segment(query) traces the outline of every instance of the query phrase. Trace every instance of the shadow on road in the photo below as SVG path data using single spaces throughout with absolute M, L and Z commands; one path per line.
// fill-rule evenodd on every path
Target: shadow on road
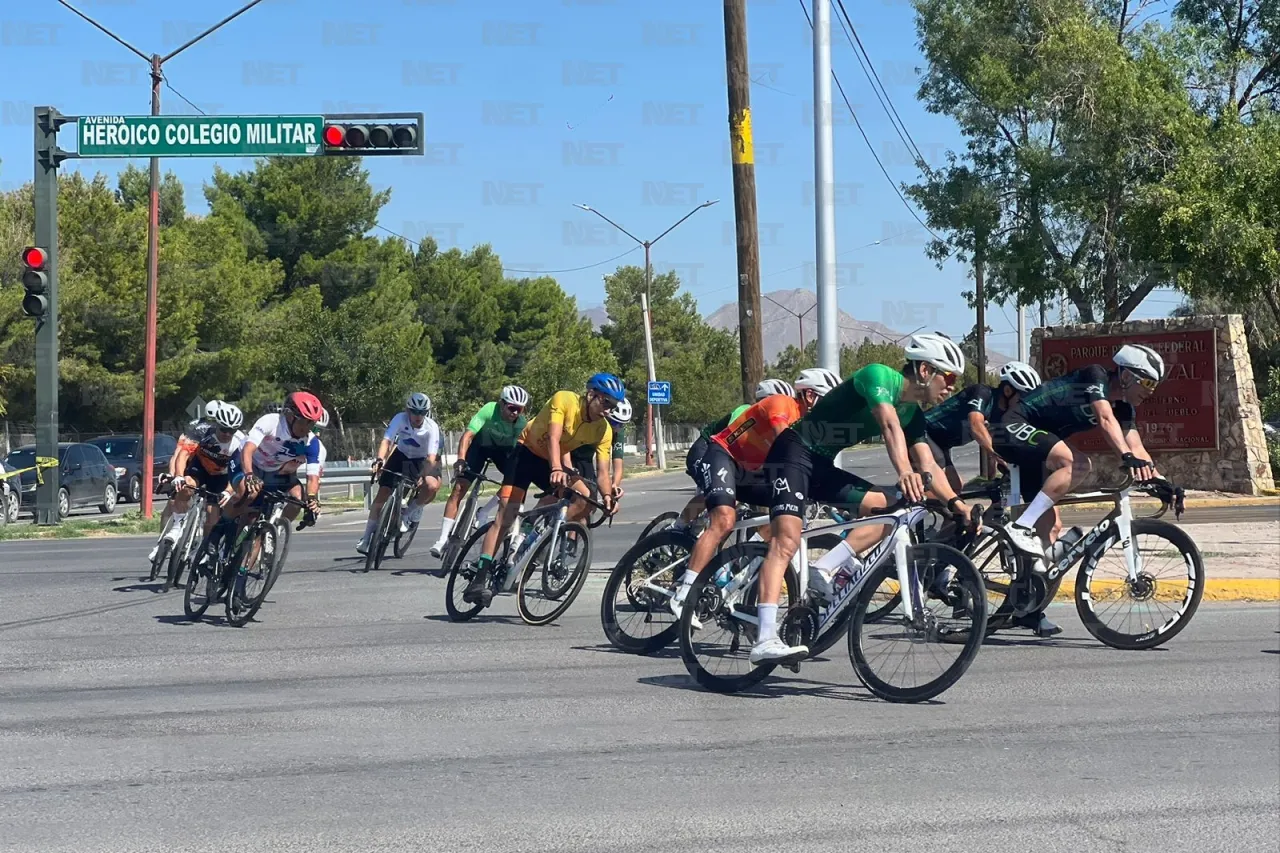
M 150 592 L 160 594 L 165 593 L 163 580 L 152 581 L 148 578 L 138 578 L 138 582 L 134 584 L 123 586 L 113 587 L 111 591 L 120 592 Z M 126 580 L 129 578 L 116 578 L 112 580 Z
M 728 695 L 757 699 L 773 699 L 800 696 L 846 701 L 879 703 L 883 701 L 861 688 L 848 685 L 837 685 L 803 679 L 774 676 L 751 688 Z M 690 675 L 682 675 L 641 677 L 636 682 L 647 685 L 703 693 L 714 693 L 701 687 Z M 935 699 L 916 704 L 927 705 L 945 705 L 942 701 Z
M 1109 647 L 1092 639 L 1059 639 L 1030 637 L 1022 639 L 1016 639 L 994 636 L 986 639 L 983 644 L 984 648 L 993 647 L 1039 647 L 1062 650 L 1078 650 L 1115 651 Z M 1152 651 L 1168 652 L 1167 648 L 1160 648 L 1147 650 Z
M 571 650 L 605 653 L 630 657 L 656 659 L 678 659 L 680 655 L 678 645 L 674 642 L 669 645 L 646 655 L 629 652 L 619 649 L 609 644 L 602 644 L 587 646 L 571 646 Z
M 0 624 L 0 631 L 33 626 L 47 623 L 64 621 L 91 616 L 151 603 L 155 600 L 150 596 L 116 604 L 104 605 L 69 612 L 14 621 Z
M 476 623 L 480 624 L 491 623 L 512 624 L 525 625 L 524 620 L 518 616 L 502 615 L 478 615 L 464 622 L 459 622 L 454 624 L 461 624 Z M 447 614 L 432 614 L 422 617 L 427 620 L 450 623 L 455 622 Z M 549 626 L 539 626 L 544 628 Z

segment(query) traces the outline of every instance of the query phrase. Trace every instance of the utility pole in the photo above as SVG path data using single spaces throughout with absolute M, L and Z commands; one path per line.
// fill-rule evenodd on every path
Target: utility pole
M 758 227 L 753 138 L 750 105 L 750 82 L 747 45 L 746 0 L 724 0 L 724 21 L 729 118 L 737 245 L 739 334 L 740 342 L 740 369 L 743 400 L 752 399 L 755 386 L 764 378 Z
M 150 175 L 149 198 L 147 296 L 145 342 L 142 434 L 143 456 L 141 512 L 148 519 L 152 516 L 154 456 L 156 347 L 157 343 L 158 236 L 159 224 L 159 158 L 151 157 L 149 167 Z M 163 80 L 163 64 L 263 1 L 252 0 L 166 55 L 153 54 L 149 56 L 64 0 L 57 1 L 65 7 L 149 63 L 151 82 L 151 115 L 160 116 L 160 87 Z
M 976 317 L 977 383 L 986 384 L 986 350 L 985 301 L 985 276 L 984 259 L 979 255 L 974 261 Z M 982 477 L 988 476 L 991 464 L 991 460 L 985 449 L 980 448 L 979 470 Z
M 1019 300 L 1018 304 L 1017 327 L 1018 346 L 1017 347 L 1017 359 L 1024 362 L 1028 360 L 1027 350 L 1026 329 L 1026 312 L 1025 308 Z
M 651 267 L 650 250 L 654 244 L 700 210 L 718 203 L 718 199 L 706 201 L 695 207 L 684 216 L 652 240 L 641 240 L 594 208 L 584 204 L 574 204 L 578 208 L 595 214 L 645 248 L 645 291 L 641 298 L 643 323 L 645 328 L 647 368 L 649 381 L 656 381 L 656 369 L 652 351 L 651 336 L 651 322 L 648 303 L 651 298 Z M 651 466 L 653 462 L 655 407 L 649 403 L 647 419 L 648 428 L 645 466 Z M 665 450 L 659 438 L 658 449 L 659 466 L 665 471 Z M 659 433 L 661 429 L 660 411 L 656 415 Z M 646 402 L 648 397 L 646 388 Z
M 833 134 L 830 0 L 813 0 L 813 15 L 815 175 L 816 255 L 818 321 L 818 365 L 839 373 L 838 309 L 835 282 L 836 250 L 834 196 Z

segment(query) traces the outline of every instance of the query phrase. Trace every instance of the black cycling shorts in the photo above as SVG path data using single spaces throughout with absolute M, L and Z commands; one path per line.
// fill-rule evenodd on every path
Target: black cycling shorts
M 702 487 L 697 470 L 697 465 L 706 451 L 710 443 L 708 438 L 700 436 L 691 446 L 686 457 L 686 474 L 694 481 L 698 488 L 700 495 L 702 492 Z
M 396 485 L 398 478 L 393 474 L 400 474 L 407 478 L 406 487 L 412 487 L 424 473 L 439 478 L 440 474 L 439 461 L 428 469 L 426 458 L 411 458 L 406 456 L 397 448 L 390 456 L 384 466 L 379 478 L 379 485 L 392 490 Z
M 505 473 L 503 481 L 503 491 L 516 490 L 527 492 L 531 484 L 535 484 L 545 491 L 550 491 L 552 487 L 550 482 L 551 468 L 550 463 L 521 444 L 515 450 L 512 462 Z
M 723 447 L 713 441 L 709 443 L 696 466 L 695 473 L 700 493 L 705 496 L 705 504 L 708 509 L 724 506 L 733 507 L 740 501 L 755 506 L 769 506 L 771 499 L 771 494 L 765 474 L 758 472 L 749 472 L 742 468 Z
M 483 472 L 485 464 L 491 462 L 504 477 L 514 453 L 514 447 L 489 446 L 481 445 L 473 441 L 469 447 L 464 457 L 465 466 L 471 471 L 479 473 Z
M 1028 501 L 1042 489 L 1046 461 L 1053 448 L 1062 440 L 1057 434 L 1037 428 L 1017 418 L 994 426 L 991 430 L 993 447 L 998 456 L 1007 462 L 1018 466 L 1021 496 L 1024 502 Z
M 225 491 L 229 484 L 231 475 L 229 470 L 217 474 L 209 472 L 198 460 L 192 458 L 189 462 L 185 471 L 185 476 L 194 480 L 197 486 L 211 492 L 220 492 Z
M 933 455 L 935 463 L 941 468 L 954 467 L 953 461 L 951 457 L 952 446 L 947 446 L 936 441 L 934 437 L 926 435 L 927 443 Z
M 786 429 L 778 436 L 770 450 L 764 469 L 771 481 L 770 517 L 783 516 L 803 517 L 806 505 L 812 502 L 820 502 L 859 508 L 869 491 L 875 490 L 875 485 L 856 475 L 836 467 L 831 459 L 812 452 L 793 429 Z

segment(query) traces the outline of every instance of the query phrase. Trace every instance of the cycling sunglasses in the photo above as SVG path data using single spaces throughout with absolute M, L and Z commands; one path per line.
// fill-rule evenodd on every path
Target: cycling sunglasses
M 513 404 L 504 404 L 505 409 L 510 412 L 514 414 L 518 414 L 524 411 L 525 407 Z
M 1147 390 L 1151 391 L 1155 390 L 1158 385 L 1158 380 L 1151 379 L 1140 375 L 1134 374 L 1138 384 Z
M 945 386 L 948 388 L 954 387 L 958 379 L 958 374 L 954 372 L 938 370 L 937 374 L 943 378 Z

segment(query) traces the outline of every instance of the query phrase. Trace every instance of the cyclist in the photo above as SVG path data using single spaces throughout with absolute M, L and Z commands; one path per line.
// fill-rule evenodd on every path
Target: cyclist
M 946 336 L 925 333 L 912 336 L 905 350 L 907 362 L 899 371 L 882 364 L 869 364 L 847 378 L 776 439 L 765 462 L 772 481 L 770 543 L 759 577 L 758 638 L 750 654 L 750 662 L 793 662 L 808 655 L 806 646 L 788 647 L 777 634 L 777 609 L 785 570 L 798 547 L 806 503 L 816 501 L 857 506 L 859 516 L 874 514 L 891 504 L 890 495 L 862 478 L 836 467 L 834 459 L 845 448 L 881 435 L 898 478 L 897 487 L 907 500 L 918 501 L 926 495 L 921 477 L 912 464 L 933 477 L 932 489 L 957 516 L 968 516 L 968 509 L 948 486 L 928 447 L 920 404 L 936 404 L 946 397 L 966 365 L 960 348 Z M 853 529 L 839 550 L 862 551 L 886 535 L 883 525 Z
M 224 403 L 220 400 L 215 400 L 207 403 L 201 417 L 189 422 L 184 432 L 179 435 L 177 442 L 179 446 L 201 425 L 211 421 L 216 407 Z M 167 471 L 158 477 L 157 493 L 165 494 L 170 492 L 178 475 L 178 455 L 175 451 L 170 457 Z M 172 501 L 167 501 L 162 511 L 161 526 L 166 525 L 173 513 Z M 148 559 L 153 561 L 159 547 L 158 542 Z
M 583 482 L 572 482 L 563 465 L 565 455 L 582 445 L 594 446 L 596 453 L 597 480 L 603 505 L 612 511 L 613 492 L 608 460 L 613 431 L 606 415 L 626 399 L 622 379 L 610 373 L 597 373 L 587 380 L 585 393 L 566 390 L 558 391 L 525 427 L 500 490 L 499 523 L 491 525 L 484 541 L 475 576 L 463 594 L 464 601 L 487 606 L 493 596 L 487 584 L 496 547 L 518 514 L 528 487 L 535 484 L 547 491 L 569 487 L 584 495 L 589 492 Z M 568 510 L 568 519 L 575 520 L 586 517 L 590 505 L 576 501 Z
M 458 459 L 454 464 L 455 482 L 445 508 L 440 535 L 429 551 L 433 557 L 441 557 L 453 528 L 462 499 L 473 481 L 465 477 L 466 472 L 480 473 L 487 462 L 492 462 L 504 476 L 518 439 L 528 422 L 525 414 L 530 398 L 526 389 L 517 385 L 508 385 L 503 387 L 497 401 L 490 402 L 479 409 L 469 422 L 459 442 Z M 496 503 L 496 497 L 479 514 L 483 518 Z
M 1040 384 L 1040 376 L 1030 365 L 1019 361 L 1010 361 L 1000 370 L 1000 383 L 994 389 L 981 383 L 969 386 L 925 412 L 926 435 L 936 463 L 944 470 L 951 488 L 957 492 L 962 488 L 962 482 L 951 458 L 951 450 L 975 441 L 991 456 L 993 465 L 999 463 L 999 456 L 993 448 L 991 435 L 987 427 L 988 422 L 997 422 L 1017 395 L 1031 391 Z
M 739 500 L 758 506 L 768 505 L 772 499 L 769 478 L 763 468 L 771 447 L 779 435 L 813 407 L 823 397 L 840 384 L 839 376 L 821 367 L 802 370 L 791 394 L 770 394 L 750 406 L 722 430 L 711 436 L 709 445 L 698 464 L 699 486 L 709 512 L 709 526 L 699 537 L 691 553 L 679 587 L 671 600 L 671 609 L 678 617 L 684 601 L 695 580 L 737 521 L 736 506 Z
M 329 426 L 330 416 L 327 409 L 322 409 L 321 419 L 311 428 L 313 440 L 317 445 L 317 464 L 318 476 L 323 477 L 323 471 L 327 456 L 327 449 L 320 438 L 321 431 Z M 306 469 L 301 460 L 286 464 L 285 469 L 292 470 L 300 482 L 305 482 L 306 474 Z
M 749 408 L 752 404 L 743 404 L 714 422 L 703 427 L 698 438 L 691 446 L 686 457 L 686 473 L 698 489 L 682 511 L 680 517 L 671 527 L 677 530 L 687 528 L 705 507 L 705 498 L 702 493 L 696 466 L 705 452 L 711 436 L 723 430 Z M 791 397 L 795 397 L 795 389 L 787 382 L 777 379 L 764 379 L 755 388 L 754 401 L 758 402 L 771 395 L 780 394 Z
M 405 510 L 402 521 L 402 531 L 420 520 L 425 505 L 433 500 L 441 485 L 439 457 L 440 433 L 438 425 L 431 417 L 431 401 L 425 393 L 413 392 L 407 398 L 404 410 L 393 417 L 385 432 L 371 467 L 375 473 L 380 472 L 379 489 L 373 501 L 364 532 L 356 547 L 357 553 L 366 554 L 382 508 L 396 484 L 396 473 L 408 478 L 417 486 L 417 495 L 413 503 Z
M 311 431 L 314 424 L 321 420 L 324 410 L 318 398 L 306 391 L 297 391 L 287 397 L 279 413 L 265 414 L 254 424 L 245 439 L 238 457 L 233 460 L 231 481 L 237 496 L 227 507 L 229 516 L 236 517 L 257 504 L 257 497 L 265 490 L 284 492 L 299 500 L 303 499 L 303 485 L 297 482 L 297 470 L 301 469 L 306 476 L 305 501 L 313 514 L 319 511 L 318 491 L 319 479 L 319 445 Z M 298 507 L 290 505 L 283 513 L 292 522 L 300 512 Z M 295 462 L 286 472 L 285 466 Z
M 629 401 L 625 399 L 606 415 L 612 430 L 612 442 L 610 456 L 611 479 L 615 499 L 620 498 L 622 493 L 620 485 L 623 475 L 623 460 L 625 444 L 625 429 L 633 414 L 633 410 Z M 569 464 L 583 479 L 595 481 L 596 453 L 594 448 L 585 445 L 577 448 L 569 454 Z
M 1035 494 L 1018 519 L 1006 527 L 1011 541 L 1019 550 L 1038 558 L 1034 566 L 1039 573 L 1048 571 L 1042 537 L 1053 543 L 1060 531 L 1060 520 L 1054 504 L 1091 470 L 1087 455 L 1075 453 L 1064 439 L 1079 432 L 1100 428 L 1107 442 L 1138 481 L 1159 477 L 1136 429 L 1136 407 L 1146 400 L 1164 378 L 1164 361 L 1154 349 L 1140 344 L 1125 344 L 1114 354 L 1114 371 L 1095 363 L 1047 382 L 1021 398 L 1008 410 L 994 434 L 996 448 L 1003 458 L 1018 465 L 1022 495 Z

